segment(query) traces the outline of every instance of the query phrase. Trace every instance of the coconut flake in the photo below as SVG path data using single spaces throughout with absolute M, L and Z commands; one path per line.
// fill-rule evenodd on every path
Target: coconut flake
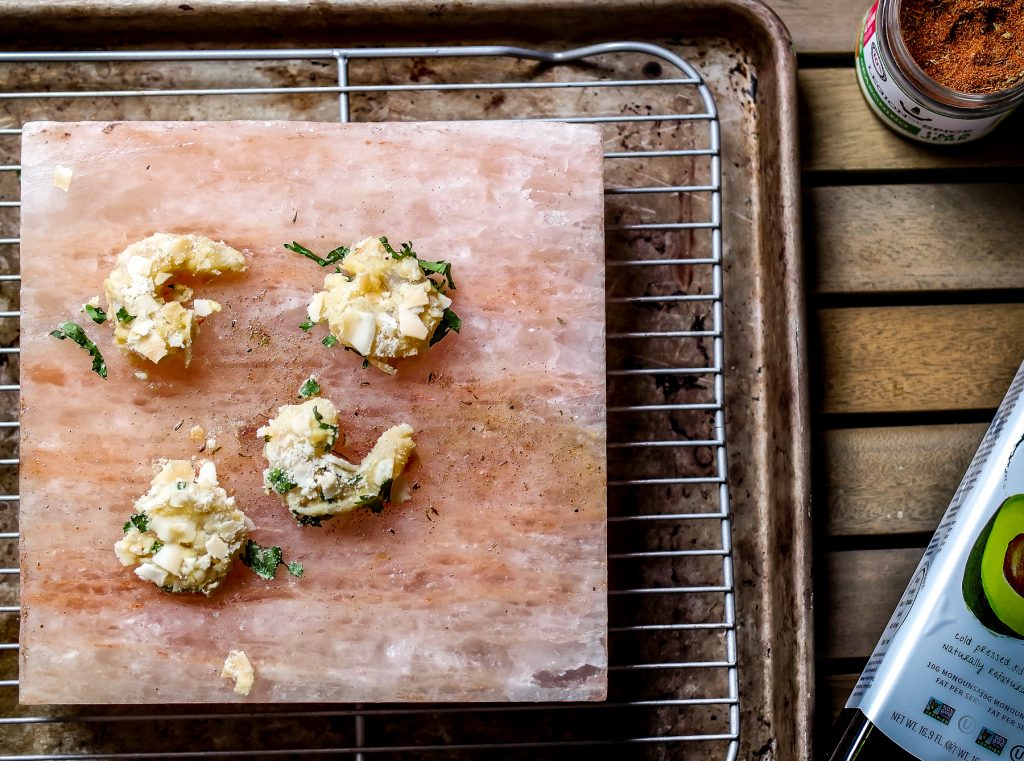
M 72 168 L 58 165 L 54 170 L 53 179 L 53 185 L 58 188 L 66 192 L 69 190 L 74 172 Z

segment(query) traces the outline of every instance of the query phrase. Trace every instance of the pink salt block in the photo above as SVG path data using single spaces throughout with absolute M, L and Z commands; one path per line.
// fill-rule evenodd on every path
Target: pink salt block
M 247 123 L 34 123 L 24 131 L 22 180 L 21 703 L 125 703 L 601 700 L 607 692 L 607 625 L 603 193 L 601 139 L 595 127 L 535 123 L 333 124 Z M 136 498 L 147 491 L 155 458 L 193 458 L 201 445 L 187 434 L 197 423 L 223 447 L 212 455 L 223 485 L 258 526 L 252 537 L 304 565 L 304 576 L 263 581 L 238 562 L 212 597 L 168 595 L 121 566 L 111 551 Z M 457 289 L 452 298 L 464 327 L 421 356 L 402 363 L 396 378 L 361 368 L 358 356 L 321 345 L 324 327 L 300 331 L 309 297 L 322 286 L 324 269 L 281 246 L 295 240 L 321 254 L 371 234 L 412 242 L 422 258 L 451 260 Z M 416 428 L 416 455 L 407 472 L 411 498 L 376 515 L 364 510 L 317 527 L 299 527 L 276 497 L 262 493 L 263 443 L 254 435 L 281 404 L 297 402 L 297 389 L 311 373 L 340 409 L 350 458 L 361 459 L 385 427 L 404 421 Z M 82 312 L 125 246 L 156 231 L 203 234 L 247 252 L 248 272 L 189 285 L 225 307 L 203 323 L 189 368 L 170 360 L 154 365 L 116 350 L 110 325 L 95 325 Z M 66 319 L 76 319 L 97 342 L 109 365 L 109 380 L 96 376 L 83 349 L 47 334 Z M 218 672 L 230 648 L 247 652 L 257 678 L 249 697 L 237 696 Z M 58 166 L 73 170 L 66 191 L 53 183 Z

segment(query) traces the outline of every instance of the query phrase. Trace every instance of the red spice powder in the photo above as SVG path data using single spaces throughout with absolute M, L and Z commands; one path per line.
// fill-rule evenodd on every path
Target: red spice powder
M 911 56 L 928 76 L 948 88 L 959 92 L 977 94 L 995 93 L 1012 87 L 1024 77 L 1024 0 L 903 0 L 899 10 L 900 31 Z

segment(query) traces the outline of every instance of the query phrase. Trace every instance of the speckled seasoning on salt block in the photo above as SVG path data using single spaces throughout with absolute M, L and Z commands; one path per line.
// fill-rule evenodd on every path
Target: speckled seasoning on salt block
M 607 692 L 607 624 L 603 192 L 601 134 L 590 126 L 531 123 L 337 124 L 245 123 L 34 123 L 24 129 L 22 171 L 21 702 L 26 703 L 318 702 L 601 700 Z M 187 433 L 197 423 L 223 447 L 212 454 L 223 484 L 257 525 L 253 538 L 304 564 L 304 576 L 263 581 L 238 562 L 212 597 L 169 595 L 120 566 L 112 550 L 135 499 L 147 490 L 155 458 L 209 457 Z M 325 270 L 281 246 L 294 240 L 322 253 L 372 234 L 412 242 L 422 259 L 450 259 L 456 284 L 453 306 L 464 326 L 424 355 L 402 363 L 396 378 L 362 367 L 357 355 L 321 345 L 324 327 L 300 331 L 308 298 L 321 286 Z M 254 433 L 281 404 L 296 402 L 299 386 L 312 373 L 340 410 L 349 458 L 361 459 L 385 427 L 403 421 L 415 427 L 417 450 L 408 472 L 412 499 L 375 514 L 362 510 L 317 527 L 299 527 L 276 497 L 262 493 L 263 446 Z M 248 252 L 249 271 L 193 285 L 225 308 L 203 324 L 189 369 L 177 358 L 157 365 L 128 358 L 113 347 L 111 324 L 95 325 L 81 311 L 126 245 L 157 231 L 203 234 Z M 109 380 L 96 376 L 83 349 L 47 333 L 66 318 L 79 320 L 107 357 Z M 246 651 L 257 680 L 249 697 L 238 696 L 218 673 L 230 648 Z M 67 191 L 53 185 L 57 166 L 74 170 Z

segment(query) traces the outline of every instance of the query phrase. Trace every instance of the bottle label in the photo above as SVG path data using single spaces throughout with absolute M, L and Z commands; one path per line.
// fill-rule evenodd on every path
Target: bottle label
M 846 706 L 859 709 L 886 736 L 909 753 L 927 761 L 952 758 L 974 761 L 999 757 L 1024 761 L 1024 398 L 1024 364 L 1014 380 L 855 689 Z
M 857 46 L 855 66 L 859 84 L 870 107 L 886 124 L 901 134 L 925 143 L 940 144 L 960 143 L 976 139 L 990 132 L 1006 114 L 975 118 L 957 118 L 935 112 L 928 107 L 924 98 L 910 94 L 899 85 L 881 54 L 877 27 L 878 0 L 867 13 Z

